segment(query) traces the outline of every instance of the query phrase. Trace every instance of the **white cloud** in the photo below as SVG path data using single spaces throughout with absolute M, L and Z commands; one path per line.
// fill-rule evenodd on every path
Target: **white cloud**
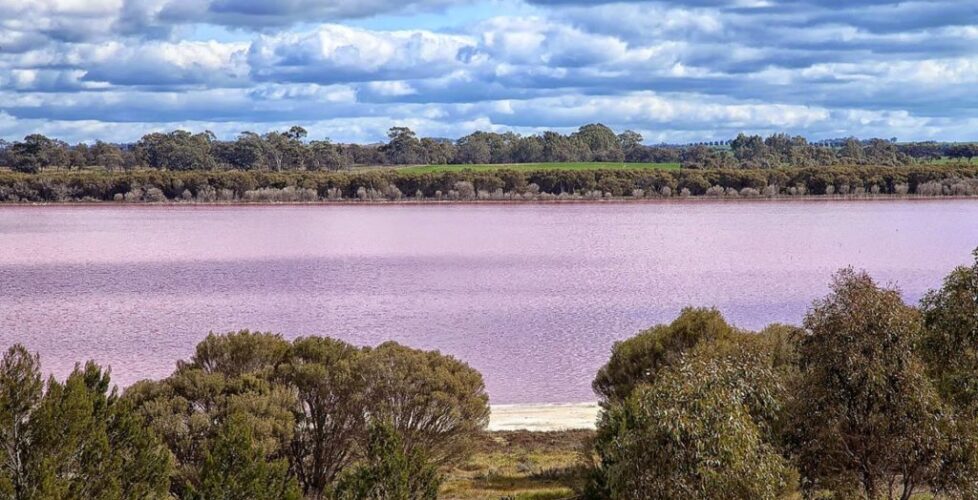
M 340 25 L 323 25 L 311 33 L 286 33 L 259 37 L 250 47 L 248 58 L 253 77 L 271 81 L 344 82 L 405 79 L 441 76 L 463 65 L 459 58 L 460 51 L 475 44 L 469 37 L 422 31 L 404 31 L 376 32 Z
M 380 81 L 376 82 L 369 82 L 366 87 L 372 92 L 378 95 L 385 96 L 404 96 L 416 94 L 417 90 L 412 87 L 409 83 L 402 81 Z

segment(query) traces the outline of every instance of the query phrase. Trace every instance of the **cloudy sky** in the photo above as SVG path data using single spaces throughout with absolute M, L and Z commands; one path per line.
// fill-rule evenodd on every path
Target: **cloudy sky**
M 756 133 L 786 131 L 820 139 L 851 135 L 946 140 L 978 139 L 978 2 L 963 0 L 709 0 L 608 2 L 591 0 L 0 0 L 0 137 L 11 140 L 35 131 L 73 141 L 131 141 L 150 131 L 178 128 L 210 130 L 227 139 L 243 130 L 264 131 L 302 124 L 313 138 L 366 142 L 380 140 L 389 126 L 406 125 L 427 136 L 456 137 L 477 129 L 510 130 L 528 134 L 546 129 L 567 130 L 592 121 L 641 132 L 649 143 L 727 139 L 741 131 Z

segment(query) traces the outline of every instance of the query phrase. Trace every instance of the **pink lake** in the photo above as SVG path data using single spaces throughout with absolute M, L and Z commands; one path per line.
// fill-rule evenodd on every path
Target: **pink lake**
M 322 334 L 369 346 L 390 339 L 419 348 L 436 349 L 456 356 L 483 372 L 493 403 L 583 402 L 594 399 L 589 383 L 614 343 L 658 322 L 671 320 L 684 305 L 716 306 L 737 326 L 756 329 L 771 322 L 799 323 L 812 300 L 825 294 L 832 271 L 847 265 L 866 269 L 881 282 L 899 285 L 908 301 L 916 301 L 954 266 L 968 263 L 978 242 L 978 201 L 871 201 L 680 202 L 644 204 L 156 207 L 82 206 L 0 207 L 0 348 L 19 342 L 40 353 L 45 369 L 62 377 L 76 361 L 90 359 L 111 365 L 115 382 L 125 385 L 142 378 L 166 376 L 206 333 L 245 329 L 280 332 L 287 337 Z

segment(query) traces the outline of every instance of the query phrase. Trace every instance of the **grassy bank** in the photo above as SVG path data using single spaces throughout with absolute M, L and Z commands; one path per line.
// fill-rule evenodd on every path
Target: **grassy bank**
M 474 453 L 468 461 L 451 472 L 443 485 L 440 497 L 461 500 L 512 498 L 524 500 L 537 500 L 567 498 L 573 496 L 572 486 L 577 479 L 577 470 L 584 441 L 593 435 L 593 431 L 580 431 L 544 432 L 516 431 L 488 433 L 478 444 Z

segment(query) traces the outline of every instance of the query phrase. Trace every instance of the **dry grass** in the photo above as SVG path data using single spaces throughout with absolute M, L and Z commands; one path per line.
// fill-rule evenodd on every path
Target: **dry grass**
M 460 500 L 491 499 L 546 500 L 572 498 L 574 494 L 571 486 L 577 478 L 577 471 L 582 443 L 592 435 L 593 431 L 574 431 L 546 432 L 517 431 L 488 433 L 468 461 L 450 472 L 443 486 L 440 497 Z

